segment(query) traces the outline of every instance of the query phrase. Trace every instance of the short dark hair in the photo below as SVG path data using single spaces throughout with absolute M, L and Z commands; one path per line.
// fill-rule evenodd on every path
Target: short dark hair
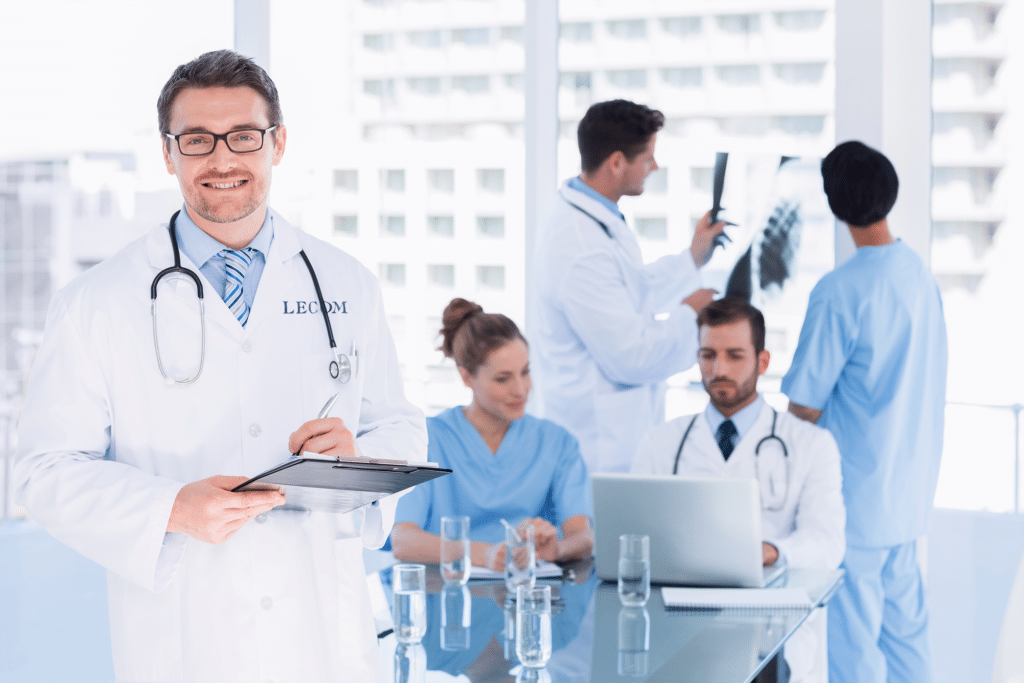
M 831 210 L 837 218 L 852 227 L 867 227 L 885 218 L 896 201 L 899 184 L 896 172 L 892 164 L 884 154 L 858 141 L 848 141 L 838 145 L 822 160 L 821 169 L 824 190 Z
M 701 327 L 708 326 L 714 327 L 728 324 L 742 320 L 747 320 L 751 328 L 752 342 L 757 356 L 765 349 L 766 326 L 763 315 L 761 311 L 743 299 L 735 297 L 726 297 L 711 302 L 701 310 L 697 318 L 698 331 Z
M 462 298 L 454 298 L 445 308 L 442 318 L 442 343 L 438 350 L 442 351 L 445 356 L 453 359 L 458 367 L 464 367 L 471 375 L 475 375 L 478 368 L 485 362 L 490 352 L 518 339 L 527 342 L 514 322 L 503 314 L 485 313 L 480 305 Z
M 283 120 L 277 88 L 267 72 L 251 59 L 230 50 L 219 50 L 205 53 L 190 62 L 177 67 L 162 89 L 157 102 L 158 123 L 161 134 L 169 133 L 171 110 L 175 99 L 184 89 L 197 88 L 228 87 L 232 88 L 249 87 L 256 91 L 266 103 L 269 121 L 268 126 L 282 125 Z
M 596 103 L 590 107 L 579 124 L 577 136 L 583 172 L 593 172 L 616 151 L 622 151 L 628 160 L 634 159 L 644 148 L 651 137 L 663 127 L 665 119 L 661 112 L 630 101 L 620 99 Z

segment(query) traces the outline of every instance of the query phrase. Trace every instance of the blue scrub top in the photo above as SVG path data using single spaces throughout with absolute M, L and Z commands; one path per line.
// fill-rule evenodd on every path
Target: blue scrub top
M 834 434 L 842 457 L 843 490 L 847 512 L 847 544 L 856 547 L 888 547 L 912 541 L 927 531 L 938 475 L 943 440 L 947 355 L 946 331 L 941 300 L 935 280 L 916 253 L 900 240 L 885 246 L 860 247 L 851 259 L 822 278 L 812 291 L 794 360 L 782 383 L 782 390 L 794 403 L 824 411 L 818 424 Z
M 470 517 L 471 540 L 491 543 L 504 542 L 505 533 L 501 517 L 514 525 L 527 518 L 542 517 L 560 530 L 566 520 L 577 515 L 594 516 L 589 477 L 576 440 L 568 431 L 552 422 L 527 415 L 512 422 L 497 452 L 492 454 L 477 430 L 466 418 L 461 407 L 455 407 L 427 420 L 428 460 L 453 470 L 453 474 L 419 485 L 399 500 L 395 522 L 413 522 L 426 531 L 439 535 L 441 516 L 465 515 Z

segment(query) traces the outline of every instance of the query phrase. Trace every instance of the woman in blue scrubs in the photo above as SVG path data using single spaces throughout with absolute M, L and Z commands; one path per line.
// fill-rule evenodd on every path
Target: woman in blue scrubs
M 589 479 L 576 439 L 555 423 L 524 414 L 531 386 L 528 344 L 513 321 L 501 314 L 485 313 L 479 305 L 457 297 L 444 310 L 441 351 L 455 362 L 463 382 L 473 391 L 471 404 L 449 409 L 427 420 L 429 439 L 428 460 L 453 470 L 454 474 L 417 486 L 399 501 L 391 542 L 395 556 L 402 561 L 433 563 L 440 562 L 440 521 L 443 516 L 465 515 L 470 518 L 471 560 L 474 565 L 504 570 L 504 519 L 515 526 L 525 522 L 534 525 L 537 558 L 562 563 L 589 556 L 593 548 L 592 507 Z

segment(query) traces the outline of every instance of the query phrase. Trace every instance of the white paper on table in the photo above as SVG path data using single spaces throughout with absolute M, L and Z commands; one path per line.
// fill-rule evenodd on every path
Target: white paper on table
M 563 574 L 563 569 L 557 565 L 548 561 L 540 560 L 536 566 L 536 578 L 560 578 Z M 488 568 L 472 565 L 471 570 L 470 579 L 495 579 L 504 580 L 505 577 L 504 572 L 498 572 Z
M 814 607 L 806 591 L 801 588 L 768 588 L 762 589 L 661 587 L 662 596 L 665 607 L 715 608 L 804 608 L 809 609 Z

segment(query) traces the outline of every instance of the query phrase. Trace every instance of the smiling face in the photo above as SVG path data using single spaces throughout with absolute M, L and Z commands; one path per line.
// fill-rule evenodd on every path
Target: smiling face
M 637 196 L 643 193 L 645 180 L 653 171 L 659 168 L 654 156 L 657 134 L 652 134 L 644 149 L 637 156 L 630 160 L 624 158 L 620 189 L 622 196 Z
M 475 374 L 471 374 L 464 368 L 458 367 L 464 383 L 473 391 L 473 402 L 479 408 L 495 419 L 508 422 L 521 418 L 525 413 L 527 399 L 532 386 L 529 370 L 529 352 L 524 340 L 516 339 L 488 353 L 485 362 L 477 368 Z
M 721 325 L 702 325 L 699 331 L 700 346 L 698 356 L 703 385 L 709 394 L 712 405 L 728 418 L 754 401 L 757 395 L 757 377 L 765 373 L 769 365 L 770 355 L 766 349 L 756 354 L 753 342 L 750 321 L 742 319 Z
M 201 228 L 219 241 L 230 246 L 239 230 L 252 238 L 263 224 L 273 167 L 279 163 L 285 149 L 286 131 L 283 125 L 265 136 L 263 147 L 259 151 L 239 154 L 229 150 L 223 140 L 218 140 L 212 153 L 204 156 L 185 156 L 180 153 L 177 143 L 166 138 L 163 150 L 167 172 L 177 176 L 190 217 Z M 247 87 L 186 88 L 176 97 L 171 108 L 170 133 L 205 132 L 220 134 L 243 129 L 265 129 L 270 127 L 265 100 L 254 90 Z

